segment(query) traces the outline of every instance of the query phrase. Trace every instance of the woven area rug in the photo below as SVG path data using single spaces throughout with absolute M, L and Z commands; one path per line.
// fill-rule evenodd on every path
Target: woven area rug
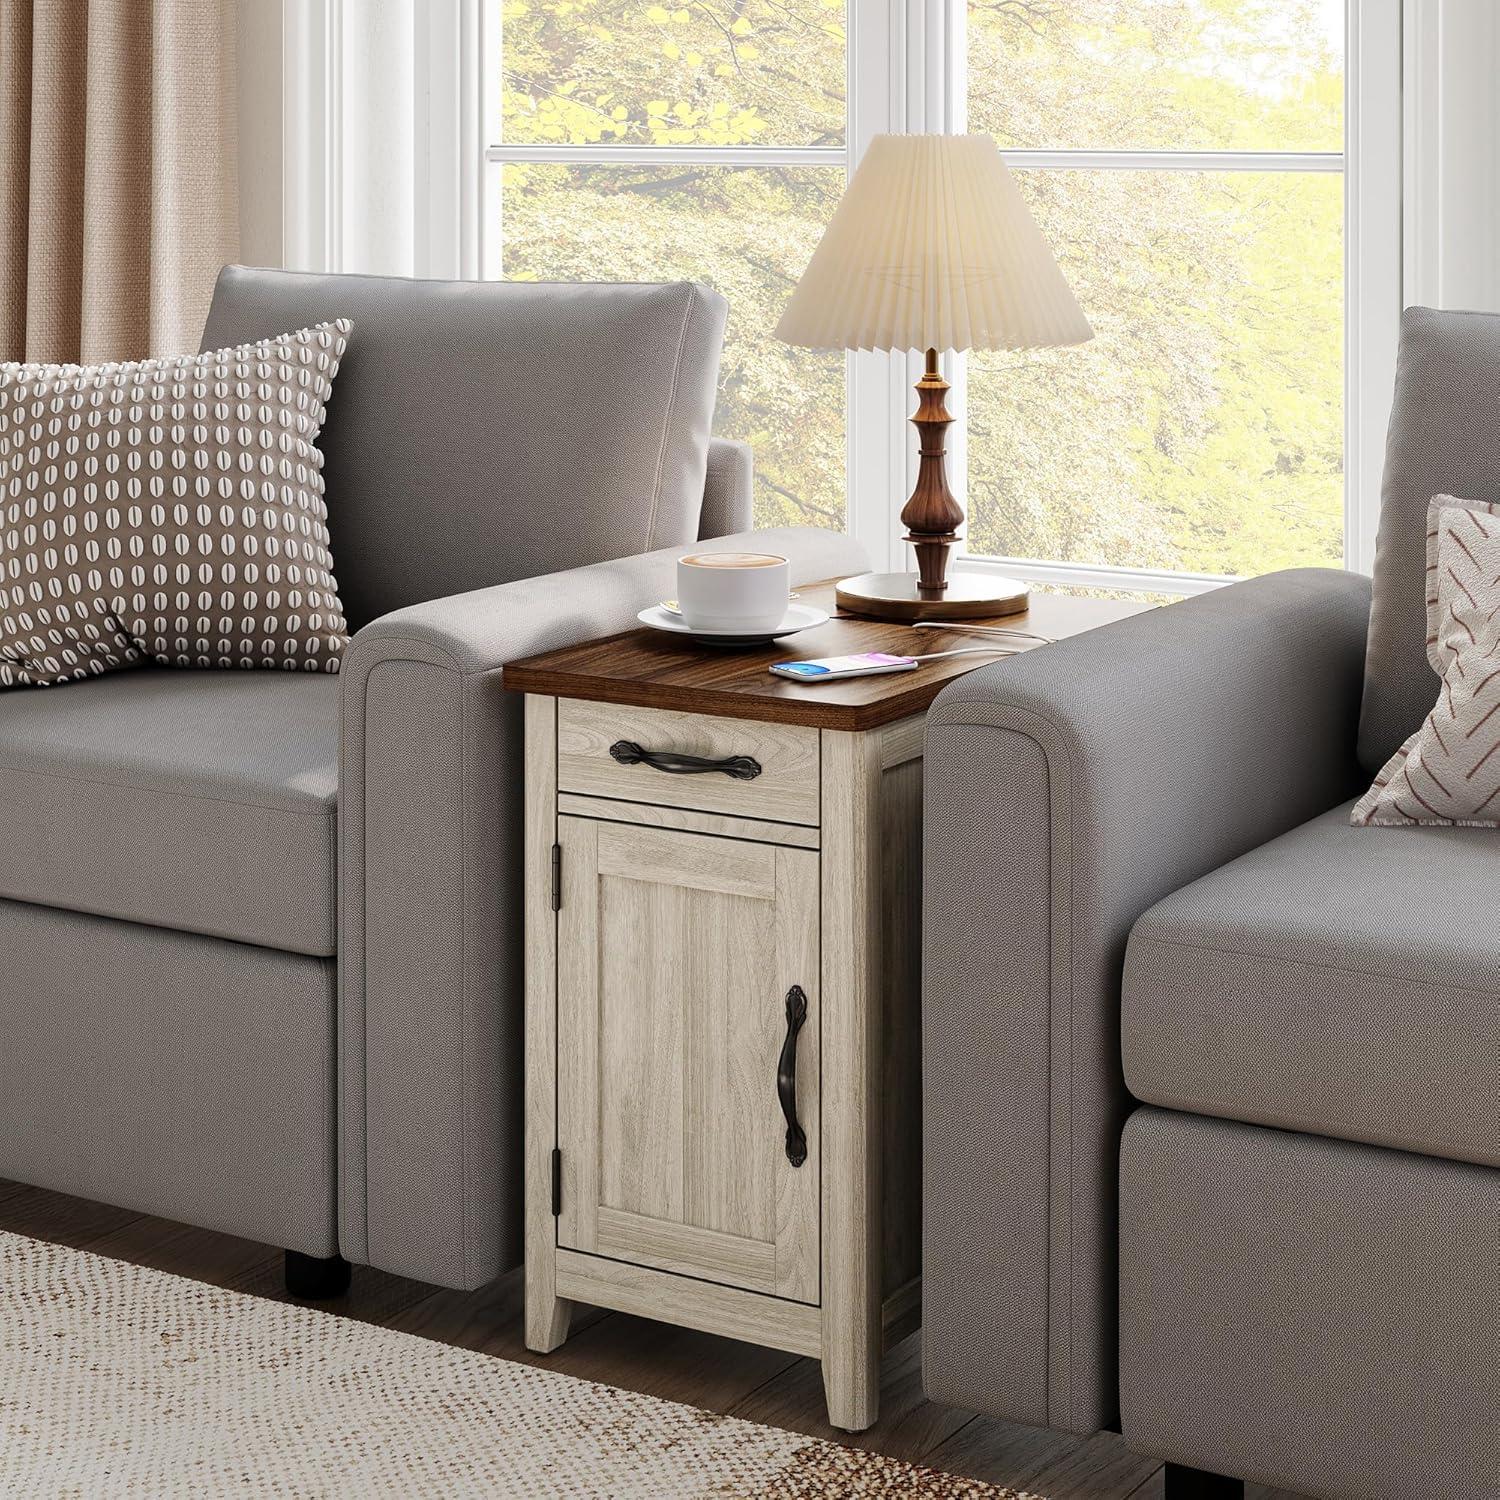
M 364 1324 L 320 1311 L 236 1293 L 110 1259 L 0 1231 L 0 1495 L 35 1497 L 187 1496 L 542 1497 L 738 1497 L 789 1500 L 901 1496 L 937 1500 L 1035 1500 L 1003 1489 Z

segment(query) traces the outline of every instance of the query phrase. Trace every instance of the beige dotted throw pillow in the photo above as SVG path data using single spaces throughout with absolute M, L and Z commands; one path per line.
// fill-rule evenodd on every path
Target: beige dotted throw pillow
M 1427 537 L 1428 659 L 1441 680 L 1437 701 L 1421 727 L 1386 764 L 1351 814 L 1354 825 L 1494 826 L 1500 823 L 1500 504 L 1466 500 L 1444 495 L 1431 501 Z
M 0 688 L 62 683 L 150 661 L 169 666 L 337 671 L 348 638 L 330 552 L 318 436 L 352 324 L 342 319 L 270 340 L 183 358 L 94 366 L 0 364 Z

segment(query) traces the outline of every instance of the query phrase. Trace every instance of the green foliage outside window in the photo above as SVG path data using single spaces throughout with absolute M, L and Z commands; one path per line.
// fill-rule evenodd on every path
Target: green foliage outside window
M 844 0 L 694 0 L 684 5 L 644 5 L 635 0 L 505 0 L 502 6 L 503 134 L 509 143 L 676 145 L 840 145 L 845 138 Z
M 504 168 L 501 205 L 504 274 L 529 279 L 596 280 L 699 279 L 717 287 L 731 305 L 715 428 L 755 447 L 757 522 L 843 526 L 845 518 L 844 358 L 784 348 L 770 334 L 842 191 L 845 174 L 838 168 L 613 167 L 512 164 Z M 503 138 L 509 143 L 767 146 L 842 146 L 846 111 L 843 0 L 718 0 L 681 6 L 647 6 L 622 0 L 507 0 L 503 14 Z
M 988 553 L 1193 572 L 1250 574 L 1287 566 L 1341 562 L 1343 525 L 1343 177 L 1336 173 L 1048 171 L 1018 173 L 1023 192 L 1096 329 L 1096 342 L 1078 349 L 970 356 L 968 499 L 971 547 Z M 1337 151 L 1342 145 L 1342 62 L 1336 3 L 1307 0 L 970 0 L 969 125 L 1017 148 Z

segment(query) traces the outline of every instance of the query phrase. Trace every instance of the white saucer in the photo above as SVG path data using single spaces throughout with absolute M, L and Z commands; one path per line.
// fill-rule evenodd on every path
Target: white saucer
M 826 611 L 795 603 L 790 605 L 779 626 L 772 630 L 747 633 L 736 630 L 696 630 L 688 626 L 679 613 L 660 604 L 640 611 L 637 617 L 642 624 L 665 633 L 696 640 L 702 643 L 723 646 L 737 646 L 761 644 L 826 623 L 831 618 Z

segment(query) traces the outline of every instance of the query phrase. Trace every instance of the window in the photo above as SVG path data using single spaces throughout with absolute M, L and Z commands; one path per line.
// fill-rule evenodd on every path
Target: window
M 915 371 L 903 357 L 818 355 L 779 346 L 771 332 L 867 138 L 877 130 L 967 129 L 994 134 L 1099 334 L 1086 348 L 950 360 L 963 422 L 954 432 L 953 472 L 969 513 L 965 566 L 998 569 L 1065 586 L 1191 593 L 1229 578 L 1297 564 L 1369 565 L 1384 405 L 1389 396 L 1400 273 L 1399 0 L 704 0 L 651 6 L 635 0 L 491 0 L 485 13 L 486 171 L 478 208 L 485 275 L 555 279 L 705 279 L 730 301 L 716 428 L 755 447 L 757 524 L 810 523 L 854 530 L 880 567 L 908 567 L 895 520 L 915 472 L 908 417 Z
M 730 304 L 716 420 L 718 433 L 750 442 L 756 451 L 756 523 L 845 526 L 845 358 L 782 347 L 771 337 L 774 324 L 844 188 L 848 166 L 847 47 L 844 0 L 696 0 L 683 4 L 647 5 L 635 0 L 503 0 L 499 7 L 499 136 L 488 152 L 489 273 L 517 279 L 604 280 L 699 279 L 718 288 Z
M 974 353 L 967 361 L 968 552 L 1063 565 L 1081 583 L 1092 569 L 1212 577 L 1344 562 L 1344 0 L 969 0 L 967 128 L 994 134 L 1097 331 L 1088 347 L 1021 354 Z

